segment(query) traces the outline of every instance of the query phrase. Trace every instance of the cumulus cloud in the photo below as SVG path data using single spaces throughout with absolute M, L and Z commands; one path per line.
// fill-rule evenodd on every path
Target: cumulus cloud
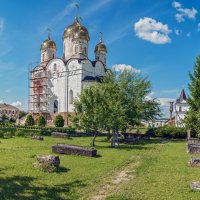
M 11 105 L 16 107 L 21 108 L 22 104 L 20 101 L 16 101 L 16 102 L 11 103 Z
M 185 18 L 191 19 L 195 19 L 198 12 L 193 6 L 191 9 L 187 8 L 184 8 L 182 4 L 178 2 L 174 1 L 172 4 L 173 8 L 175 8 L 176 9 L 178 13 L 175 16 L 176 19 L 178 23 L 184 22 L 185 20 Z
M 135 68 L 130 65 L 122 64 L 115 64 L 117 65 L 113 65 L 112 68 L 114 71 L 119 72 L 123 72 L 124 70 L 129 71 L 136 72 L 134 73 L 139 73 L 142 71 L 140 70 Z
M 182 6 L 182 4 L 180 2 L 174 1 L 172 4 L 173 7 L 176 8 L 181 8 Z
M 161 107 L 169 107 L 171 101 L 174 101 L 174 99 L 170 98 L 159 98 L 157 99 L 160 104 Z
M 168 27 L 168 25 L 160 22 L 158 22 L 154 19 L 150 18 L 142 18 L 137 22 L 135 23 L 134 28 L 137 36 L 142 39 L 153 43 L 156 44 L 165 44 L 171 42 L 171 40 L 169 36 L 168 36 L 171 31 Z
M 177 36 L 180 35 L 181 31 L 177 29 L 174 30 L 174 31 Z
M 151 92 L 144 98 L 147 100 L 152 100 L 156 97 L 153 96 L 155 96 L 155 92 Z

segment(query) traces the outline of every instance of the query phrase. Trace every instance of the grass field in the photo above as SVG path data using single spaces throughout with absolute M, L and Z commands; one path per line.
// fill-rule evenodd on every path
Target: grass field
M 165 143 L 158 139 L 152 139 L 148 142 L 144 142 L 139 144 L 130 146 L 126 145 L 122 145 L 117 149 L 111 149 L 109 143 L 102 137 L 97 138 L 97 142 L 98 158 L 89 158 L 76 156 L 60 155 L 61 165 L 59 172 L 48 174 L 34 168 L 33 164 L 36 160 L 35 156 L 42 154 L 52 154 L 51 149 L 52 144 L 62 142 L 88 146 L 91 139 L 86 137 L 74 138 L 70 140 L 55 139 L 50 137 L 45 137 L 43 141 L 33 141 L 28 138 L 22 138 L 2 139 L 0 145 L 0 200 L 19 200 L 23 199 L 38 200 L 48 200 L 52 199 L 57 200 L 66 200 L 89 199 L 94 200 L 103 199 L 126 200 L 133 199 L 140 200 L 174 199 L 179 200 L 200 199 L 200 192 L 194 192 L 190 190 L 189 185 L 191 181 L 196 181 L 200 180 L 200 168 L 188 168 L 187 163 L 190 157 L 185 150 L 185 141 L 172 141 Z

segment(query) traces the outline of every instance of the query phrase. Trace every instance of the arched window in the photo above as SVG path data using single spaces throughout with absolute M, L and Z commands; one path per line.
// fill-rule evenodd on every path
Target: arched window
M 44 61 L 45 57 L 44 52 L 42 55 L 42 61 Z
M 73 92 L 74 91 L 70 90 L 69 95 L 69 104 L 73 104 Z
M 57 66 L 58 65 L 54 64 L 53 71 L 56 71 Z
M 78 45 L 76 45 L 75 48 L 75 54 L 79 53 L 78 52 Z
M 58 111 L 58 101 L 56 99 L 54 102 L 54 113 L 57 113 Z

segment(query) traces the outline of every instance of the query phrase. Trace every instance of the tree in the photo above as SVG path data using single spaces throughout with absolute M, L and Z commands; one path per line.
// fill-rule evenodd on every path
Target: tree
M 151 91 L 151 84 L 147 77 L 142 77 L 141 74 L 130 71 L 125 70 L 117 76 L 116 76 L 118 80 L 117 81 L 119 85 L 120 89 L 120 96 L 122 97 L 123 101 L 123 106 L 125 110 L 126 116 L 126 121 L 127 123 L 125 129 L 129 127 L 130 126 L 134 127 L 140 125 L 142 119 L 149 120 L 155 119 L 156 117 L 160 116 L 160 112 L 159 103 L 155 100 L 157 99 L 148 99 L 147 96 Z
M 7 115 L 3 114 L 1 118 L 3 122 L 9 121 L 9 117 Z
M 30 114 L 28 115 L 27 116 L 25 122 L 25 126 L 33 126 L 34 124 L 34 119 L 32 115 Z
M 200 136 L 200 57 L 199 55 L 196 59 L 196 61 L 194 67 L 194 71 L 193 73 L 189 73 L 190 80 L 189 87 L 190 92 L 190 96 L 188 99 L 188 103 L 190 108 L 186 115 L 185 119 L 186 127 L 190 129 L 196 133 Z
M 38 117 L 38 121 L 37 122 L 39 127 L 45 127 L 46 123 L 46 121 L 43 115 L 41 115 Z
M 95 140 L 97 136 L 98 131 L 100 131 L 110 129 L 114 129 L 120 127 L 123 122 L 122 118 L 123 118 L 124 114 L 123 111 L 123 107 L 120 106 L 121 104 L 116 85 L 102 83 L 85 89 L 81 94 L 77 100 L 75 102 L 75 117 L 79 116 L 80 122 L 80 126 L 86 130 L 87 131 L 93 131 L 94 135 L 91 141 L 91 145 L 95 147 Z M 112 91 L 112 96 L 111 94 Z
M 24 111 L 19 111 L 19 119 L 20 119 L 26 116 L 28 114 Z
M 54 119 L 54 123 L 55 127 L 64 127 L 64 120 L 62 116 L 63 115 L 57 115 Z
M 159 115 L 160 112 L 159 105 L 155 99 L 150 100 L 145 97 L 150 93 L 150 83 L 147 78 L 143 78 L 139 75 L 135 73 L 129 71 L 125 71 L 117 74 L 115 73 L 108 73 L 104 78 L 101 84 L 97 84 L 83 90 L 80 96 L 75 102 L 75 116 L 79 116 L 75 119 L 80 119 L 80 125 L 86 130 L 93 130 L 94 134 L 92 141 L 92 145 L 95 146 L 95 140 L 98 131 L 106 130 L 109 131 L 113 131 L 114 133 L 118 133 L 118 130 L 126 130 L 130 126 L 139 125 L 142 119 L 152 119 Z

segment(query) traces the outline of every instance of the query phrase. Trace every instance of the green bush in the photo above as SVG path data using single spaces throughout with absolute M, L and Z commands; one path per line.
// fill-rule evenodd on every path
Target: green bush
M 151 128 L 146 132 L 151 136 L 160 137 L 168 138 L 168 139 L 172 138 L 177 139 L 183 139 L 187 138 L 187 132 L 186 128 L 182 127 L 168 126 L 163 126 L 165 127 Z
M 1 129 L 0 132 L 0 138 L 4 138 L 4 133 Z
M 19 130 L 19 129 L 15 132 L 15 136 L 22 137 L 26 136 L 25 135 L 25 132 L 23 130 Z
M 46 121 L 43 115 L 40 115 L 38 118 L 37 123 L 39 127 L 45 127 L 46 123 Z
M 9 139 L 7 138 L 12 138 L 13 137 L 13 133 L 11 132 L 5 132 L 4 134 L 4 138 Z
M 33 126 L 34 124 L 34 120 L 32 115 L 30 113 L 26 118 L 25 122 L 25 126 Z
M 64 125 L 64 120 L 62 116 L 63 115 L 57 115 L 54 119 L 54 123 L 55 127 L 63 127 Z

